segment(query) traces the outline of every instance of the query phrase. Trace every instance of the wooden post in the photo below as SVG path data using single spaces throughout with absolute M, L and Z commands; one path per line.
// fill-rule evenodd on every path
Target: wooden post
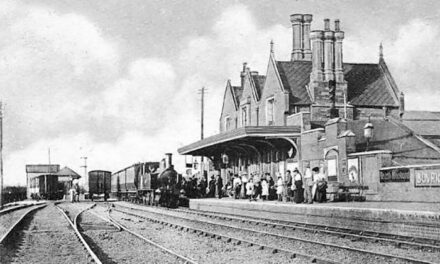
M 3 109 L 2 102 L 0 102 L 0 209 L 4 208 L 3 207 L 3 158 L 2 154 L 3 146 Z

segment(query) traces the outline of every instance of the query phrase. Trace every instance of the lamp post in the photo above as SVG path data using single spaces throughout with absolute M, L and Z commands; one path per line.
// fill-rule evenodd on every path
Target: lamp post
M 369 122 L 365 124 L 364 129 L 364 136 L 366 139 L 367 144 L 366 145 L 366 151 L 368 151 L 370 141 L 373 136 L 373 131 L 374 127 L 372 123 L 370 121 L 370 117 L 369 115 L 368 121 Z

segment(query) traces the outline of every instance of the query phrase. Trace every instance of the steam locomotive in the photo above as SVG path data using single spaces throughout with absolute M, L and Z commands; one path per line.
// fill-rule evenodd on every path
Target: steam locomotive
M 145 162 L 133 164 L 133 165 L 116 172 L 111 175 L 111 197 L 116 198 L 119 200 L 124 200 L 151 205 L 159 205 L 165 207 L 174 208 L 179 205 L 179 198 L 182 182 L 182 178 L 174 169 L 172 162 L 172 154 L 167 152 L 166 157 L 162 162 Z

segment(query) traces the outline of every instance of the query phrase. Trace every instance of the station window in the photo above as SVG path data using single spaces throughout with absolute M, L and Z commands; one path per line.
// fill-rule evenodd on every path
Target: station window
M 266 104 L 266 121 L 267 125 L 274 125 L 274 106 L 274 97 L 267 99 Z
M 242 127 L 246 127 L 244 126 L 248 125 L 248 122 L 247 107 L 245 106 L 243 107 L 242 108 L 241 114 L 242 120 Z
M 231 128 L 231 118 L 228 116 L 226 116 L 224 120 L 224 125 L 225 131 L 229 131 Z

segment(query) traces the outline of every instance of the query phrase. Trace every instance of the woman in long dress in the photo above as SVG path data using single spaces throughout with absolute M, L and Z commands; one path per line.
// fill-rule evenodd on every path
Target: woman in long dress
M 246 195 L 248 199 L 249 197 L 249 201 L 251 201 L 253 197 L 254 193 L 254 186 L 252 178 L 246 183 Z
M 269 185 L 266 179 L 263 179 L 261 183 L 262 191 L 262 197 L 263 201 L 268 199 L 269 191 Z
M 281 177 L 282 176 L 278 176 L 277 185 L 277 191 L 278 201 L 282 201 L 283 187 L 283 181 Z
M 303 183 L 302 176 L 298 170 L 296 169 L 295 169 L 293 174 L 293 178 L 294 184 L 292 185 L 292 189 L 294 186 L 294 202 L 297 203 L 301 203 L 303 202 L 304 194 Z

